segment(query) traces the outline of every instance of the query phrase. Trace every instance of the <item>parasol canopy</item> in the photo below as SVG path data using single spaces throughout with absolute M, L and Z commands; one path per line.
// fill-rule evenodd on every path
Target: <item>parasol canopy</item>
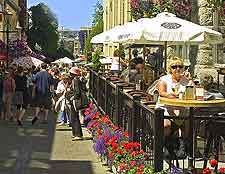
M 191 44 L 197 44 L 206 43 L 215 44 L 222 43 L 223 39 L 222 38 L 222 34 L 218 32 L 208 28 L 180 18 L 176 17 L 176 15 L 166 12 L 158 14 L 155 18 L 143 18 L 134 23 L 132 28 L 124 27 L 123 32 L 119 33 L 118 34 L 114 41 L 119 43 L 123 42 L 128 43 L 153 44 L 157 44 L 162 45 L 166 42 L 171 45 L 177 45 L 186 43 Z
M 94 37 L 91 41 L 93 43 L 115 43 L 138 44 L 151 44 L 164 45 L 166 41 L 168 45 L 183 45 L 184 43 L 193 44 L 207 43 L 214 44 L 223 43 L 222 34 L 218 32 L 208 28 L 194 23 L 177 17 L 173 13 L 163 12 L 152 18 L 144 18 L 140 19 L 136 22 L 129 22 L 121 26 L 117 26 Z
M 12 63 L 11 62 L 11 66 L 13 64 L 19 65 L 17 66 L 22 66 L 28 68 L 33 67 L 31 66 L 35 66 L 37 67 L 41 65 L 43 62 L 44 64 L 44 62 L 36 58 L 32 57 L 19 57 L 21 58 L 14 59 Z
M 66 57 L 59 59 L 51 63 L 56 63 L 54 64 L 61 63 L 68 64 L 72 64 L 74 61 L 67 57 Z

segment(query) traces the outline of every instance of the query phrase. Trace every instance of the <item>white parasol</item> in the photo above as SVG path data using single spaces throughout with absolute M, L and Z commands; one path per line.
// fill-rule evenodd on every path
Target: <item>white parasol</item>
M 12 63 L 10 64 L 16 64 L 16 65 L 25 67 L 29 68 L 33 66 L 39 67 L 37 66 L 40 66 L 43 62 L 44 64 L 44 62 L 36 58 L 32 57 L 19 57 L 21 58 L 14 59 Z
M 71 64 L 74 62 L 74 61 L 67 57 L 66 57 L 59 59 L 51 63 L 57 64 L 58 63 Z
M 118 34 L 114 41 L 115 42 L 135 43 L 148 44 L 163 44 L 166 42 L 171 45 L 177 45 L 186 43 L 193 44 L 207 43 L 214 44 L 220 43 L 223 41 L 222 34 L 218 32 L 208 28 L 177 17 L 173 13 L 164 12 L 159 14 L 154 18 L 144 18 L 140 19 L 135 23 L 134 23 L 132 28 L 127 28 L 124 26 L 123 32 Z

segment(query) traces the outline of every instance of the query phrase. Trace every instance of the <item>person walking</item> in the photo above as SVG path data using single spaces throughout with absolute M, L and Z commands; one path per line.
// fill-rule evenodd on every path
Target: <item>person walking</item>
M 44 116 L 43 123 L 46 123 L 49 111 L 52 107 L 51 108 L 52 103 L 51 96 L 51 91 L 53 91 L 53 82 L 52 78 L 47 71 L 47 64 L 43 63 L 41 66 L 41 71 L 34 75 L 32 80 L 33 80 L 34 83 L 36 88 L 35 91 L 34 101 L 35 105 L 35 115 L 33 119 L 32 120 L 32 125 L 35 124 L 36 121 L 39 120 L 39 113 L 42 107 L 43 109 L 44 107 Z
M 72 140 L 82 140 L 83 136 L 82 129 L 81 130 L 81 125 L 79 117 L 79 110 L 81 106 L 81 83 L 80 78 L 81 74 L 80 69 L 76 67 L 72 67 L 69 71 L 70 74 L 72 78 L 72 86 L 71 93 L 72 97 L 70 98 L 71 112 L 71 117 L 72 135 Z
M 22 126 L 22 119 L 24 115 L 27 108 L 26 98 L 27 86 L 27 78 L 24 74 L 23 71 L 23 67 L 19 66 L 17 70 L 17 74 L 15 76 L 15 86 L 16 84 L 15 93 L 15 103 L 17 108 L 16 115 L 17 122 L 18 126 Z
M 12 98 L 14 94 L 16 86 L 15 81 L 12 77 L 12 76 L 10 72 L 6 72 L 5 78 L 3 84 L 3 99 L 5 111 L 5 118 L 6 120 L 11 119 L 12 115 L 11 108 L 12 102 Z

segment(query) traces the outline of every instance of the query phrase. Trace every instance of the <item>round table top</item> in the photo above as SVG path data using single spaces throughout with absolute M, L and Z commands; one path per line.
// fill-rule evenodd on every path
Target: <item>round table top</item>
M 170 106 L 187 107 L 221 107 L 225 106 L 225 99 L 217 99 L 204 101 L 194 100 L 188 100 L 176 99 L 178 98 L 172 99 L 163 97 L 159 97 L 161 98 L 159 99 L 161 104 L 169 105 Z

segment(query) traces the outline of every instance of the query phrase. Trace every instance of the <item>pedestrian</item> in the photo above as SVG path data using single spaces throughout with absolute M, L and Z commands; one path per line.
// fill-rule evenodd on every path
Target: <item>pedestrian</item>
M 24 74 L 23 71 L 23 67 L 19 66 L 17 70 L 17 72 L 15 76 L 15 86 L 16 84 L 15 93 L 15 103 L 17 108 L 16 115 L 17 122 L 18 126 L 22 126 L 22 119 L 24 115 L 27 108 L 26 94 L 27 92 L 27 78 Z
M 5 78 L 3 84 L 3 98 L 5 114 L 5 118 L 6 120 L 11 119 L 12 115 L 11 109 L 12 101 L 13 96 L 15 91 L 16 86 L 15 81 L 12 77 L 11 73 L 10 72 L 6 72 L 5 74 Z
M 52 78 L 47 71 L 47 64 L 43 63 L 41 66 L 41 71 L 34 75 L 32 79 L 35 85 L 35 94 L 34 98 L 35 108 L 35 115 L 33 119 L 32 120 L 32 126 L 38 119 L 39 121 L 39 113 L 42 108 L 44 109 L 44 114 L 43 123 L 46 123 L 49 111 L 52 107 L 51 108 L 52 102 L 51 97 L 51 93 L 53 90 L 53 82 Z
M 55 103 L 57 103 L 56 108 L 60 107 L 59 108 L 58 119 L 60 122 L 59 126 L 60 125 L 63 125 L 65 123 L 70 124 L 70 119 L 68 115 L 68 111 L 65 109 L 67 109 L 66 105 L 67 103 L 66 94 L 69 82 L 69 74 L 63 73 L 65 74 L 63 74 L 61 79 L 62 79 L 58 84 L 56 92 L 56 94 L 58 97 L 58 101 Z M 58 111 L 58 109 L 54 109 L 57 111 Z
M 72 87 L 71 91 L 72 97 L 70 98 L 71 112 L 71 117 L 72 135 L 72 140 L 82 140 L 83 136 L 82 129 L 81 130 L 81 125 L 79 117 L 79 110 L 81 106 L 81 83 L 80 78 L 81 74 L 80 69 L 76 67 L 72 67 L 69 71 L 70 74 L 72 79 Z

